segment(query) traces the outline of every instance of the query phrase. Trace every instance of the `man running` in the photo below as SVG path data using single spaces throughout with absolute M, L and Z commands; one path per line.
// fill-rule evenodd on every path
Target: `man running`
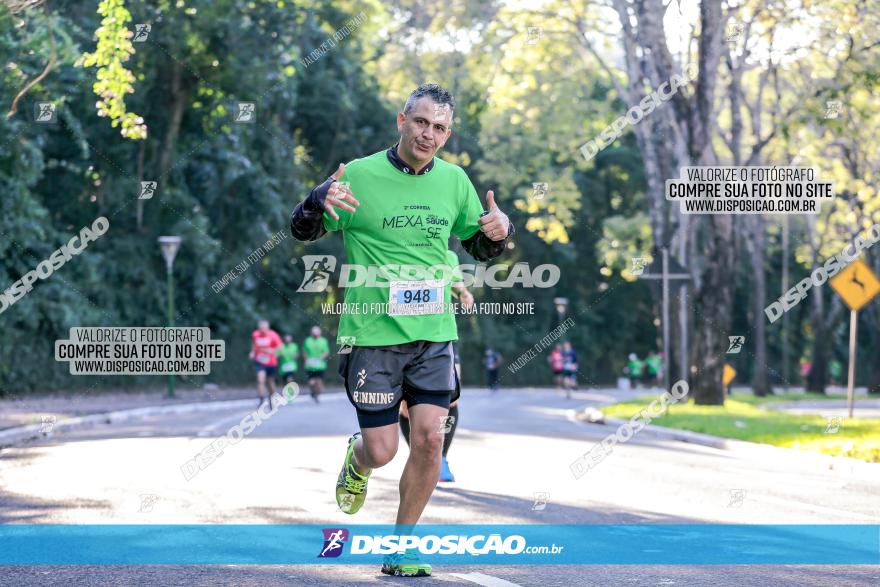
M 647 356 L 644 361 L 645 365 L 645 381 L 649 386 L 662 385 L 662 372 L 663 360 L 661 355 L 652 350 Z
M 502 355 L 492 347 L 490 345 L 485 352 L 485 365 L 487 373 L 487 384 L 491 392 L 497 391 L 499 381 L 498 372 L 502 359 Z
M 279 349 L 278 354 L 280 365 L 280 375 L 284 384 L 293 383 L 298 367 L 299 346 L 293 340 L 293 336 L 287 333 L 284 337 L 284 345 Z
M 447 418 L 440 428 L 444 436 L 439 477 L 439 482 L 454 482 L 455 478 L 448 464 L 447 457 L 459 420 L 458 400 L 451 402 Z M 453 269 L 451 288 L 452 297 L 457 297 L 463 309 L 470 309 L 474 303 L 473 295 L 467 289 L 463 283 L 457 255 L 452 251 L 447 251 L 447 262 Z M 408 405 L 403 400 L 400 404 L 400 425 L 401 431 L 408 446 L 410 442 L 410 431 Z M 459 382 L 461 381 L 461 368 L 458 341 L 453 341 L 454 366 Z
M 629 377 L 632 389 L 635 389 L 639 387 L 639 381 L 641 380 L 644 364 L 635 353 L 630 353 L 628 357 L 628 362 L 625 371 Z
M 267 383 L 270 391 L 268 397 L 270 410 L 272 406 L 272 397 L 275 393 L 274 378 L 278 361 L 275 350 L 282 346 L 282 342 L 278 333 L 270 329 L 268 320 L 259 320 L 257 329 L 252 332 L 252 343 L 249 357 L 254 363 L 257 379 L 258 405 L 262 405 L 266 398 L 266 391 L 265 387 Z
M 303 349 L 305 360 L 305 368 L 309 385 L 311 396 L 316 403 L 320 402 L 318 398 L 323 389 L 323 375 L 327 365 L 326 361 L 329 356 L 329 344 L 326 338 L 322 337 L 320 327 L 316 325 L 311 328 L 310 335 L 303 343 Z
M 550 364 L 553 375 L 553 380 L 557 390 L 561 390 L 563 386 L 564 359 L 561 346 L 557 344 L 553 349 L 549 355 L 548 360 Z
M 569 341 L 565 341 L 562 348 L 563 362 L 563 381 L 566 392 L 566 398 L 571 399 L 571 391 L 577 388 L 576 376 L 579 367 L 577 355 Z
M 291 221 L 292 235 L 299 240 L 316 240 L 328 231 L 342 231 L 348 262 L 356 266 L 387 269 L 388 282 L 346 288 L 337 342 L 351 341 L 351 353 L 342 355 L 339 368 L 350 402 L 355 406 L 361 431 L 351 436 L 336 488 L 337 502 L 342 510 L 353 515 L 365 501 L 367 481 L 373 469 L 389 463 L 397 453 L 399 404 L 404 397 L 409 405 L 412 448 L 400 481 L 400 499 L 396 521 L 399 534 L 408 534 L 419 519 L 437 483 L 443 438 L 436 430 L 460 392 L 454 368 L 451 341 L 458 339 L 454 315 L 446 310 L 450 292 L 435 267 L 443 264 L 450 234 L 459 238 L 467 252 L 478 261 L 487 261 L 503 253 L 514 228 L 495 203 L 493 191 L 487 193 L 485 213 L 475 189 L 462 169 L 433 156 L 450 137 L 455 104 L 451 95 L 441 87 L 431 83 L 416 88 L 396 118 L 400 141 L 391 148 L 342 165 L 295 208 Z M 387 556 L 381 570 L 388 575 L 430 576 L 431 568 L 410 551 Z

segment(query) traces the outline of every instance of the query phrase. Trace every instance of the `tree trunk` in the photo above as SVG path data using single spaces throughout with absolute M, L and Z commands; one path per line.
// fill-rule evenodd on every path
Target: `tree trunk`
M 880 395 L 880 311 L 875 300 L 874 304 L 869 304 L 867 308 L 867 323 L 874 326 L 870 330 L 870 338 L 871 344 L 869 354 L 870 368 L 867 385 L 868 393 L 874 395 Z M 880 275 L 880 255 L 874 256 L 870 264 L 873 267 L 875 274 Z
M 813 340 L 811 358 L 811 367 L 806 384 L 806 390 L 811 392 L 824 394 L 825 392 L 828 340 L 825 320 L 824 301 L 821 288 L 814 287 L 811 291 L 811 323 L 813 331 Z
M 698 367 L 690 393 L 697 405 L 724 405 L 725 393 L 722 378 L 732 312 L 735 250 L 733 235 L 733 221 L 731 215 L 713 215 L 700 219 L 703 236 L 701 242 L 705 261 L 696 295 L 693 362 Z M 703 0 L 700 4 L 699 73 L 694 96 L 694 107 L 690 109 L 688 149 L 692 160 L 699 165 L 714 165 L 718 162 L 710 138 L 715 118 L 714 99 L 722 47 L 721 36 L 724 20 L 720 0 Z
M 173 62 L 171 76 L 171 97 L 170 112 L 159 157 L 156 182 L 167 181 L 167 176 L 171 169 L 171 158 L 173 154 L 183 115 L 190 96 L 195 78 L 192 74 L 184 75 L 182 65 L 177 61 Z M 164 187 L 160 184 L 157 189 Z
M 872 343 L 869 352 L 869 359 L 871 367 L 869 374 L 868 385 L 868 393 L 874 395 L 880 395 L 880 329 L 875 327 L 871 332 L 870 339 Z M 875 319 L 874 323 L 876 326 L 877 322 Z
M 752 381 L 753 393 L 757 396 L 765 396 L 773 393 L 768 377 L 765 325 L 766 318 L 763 311 L 766 301 L 765 248 L 764 219 L 758 214 L 749 218 L 752 229 L 750 242 L 754 245 L 751 254 L 751 264 L 753 280 L 753 302 L 752 319 L 753 323 L 752 334 L 754 349 L 754 371 Z
M 142 181 L 144 181 L 143 174 L 145 149 L 146 145 L 146 140 L 142 140 L 139 147 L 136 172 L 138 184 L 136 189 L 140 190 Z M 136 206 L 136 228 L 138 233 L 143 233 L 143 216 L 144 200 L 138 198 Z
M 690 394 L 697 405 L 723 405 L 725 397 L 722 377 L 728 343 L 728 335 L 731 318 L 733 291 L 731 280 L 734 269 L 733 221 L 731 215 L 713 215 L 704 221 L 708 226 L 703 243 L 707 267 L 702 276 L 702 285 L 696 296 L 696 304 L 693 351 L 691 364 L 699 366 L 693 377 Z
M 643 157 L 651 204 L 651 221 L 655 247 L 668 246 L 670 241 L 667 227 L 670 207 L 664 197 L 665 179 L 676 176 L 683 165 L 714 165 L 718 162 L 711 139 L 716 119 L 715 94 L 721 57 L 724 17 L 721 0 L 702 0 L 699 5 L 700 29 L 697 79 L 686 92 L 676 92 L 670 102 L 633 128 Z M 691 257 L 689 264 L 692 273 L 695 304 L 694 338 L 691 364 L 696 368 L 691 393 L 697 404 L 724 404 L 722 376 L 732 310 L 734 255 L 733 223 L 730 214 L 693 219 L 690 245 L 700 252 L 699 258 Z M 668 49 L 663 20 L 666 7 L 662 3 L 645 0 L 614 0 L 613 5 L 619 16 L 628 84 L 620 93 L 630 104 L 636 104 L 646 93 L 646 82 L 656 88 L 679 70 Z M 593 49 L 593 53 L 602 64 L 601 53 Z

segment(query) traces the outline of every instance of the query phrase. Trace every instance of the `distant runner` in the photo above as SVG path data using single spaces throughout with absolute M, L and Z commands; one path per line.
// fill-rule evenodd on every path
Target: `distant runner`
M 268 382 L 269 392 L 268 399 L 270 410 L 272 407 L 272 396 L 275 392 L 274 378 L 278 361 L 275 351 L 283 345 L 281 339 L 277 332 L 269 328 L 269 322 L 265 320 L 258 320 L 258 329 L 252 332 L 252 343 L 249 358 L 254 362 L 257 378 L 258 405 L 261 405 L 267 396 L 265 387 Z
M 565 341 L 562 348 L 563 362 L 563 381 L 566 392 L 566 397 L 571 399 L 571 391 L 577 389 L 577 383 L 576 378 L 579 367 L 577 354 L 569 341 Z
M 840 385 L 843 380 L 843 366 L 841 362 L 836 359 L 832 359 L 829 364 L 829 368 L 831 380 L 832 385 Z
M 662 385 L 663 375 L 663 358 L 661 354 L 651 351 L 644 361 L 646 369 L 645 381 L 647 382 L 649 386 Z
M 295 208 L 291 221 L 292 236 L 300 240 L 316 240 L 329 231 L 342 231 L 347 263 L 368 267 L 385 266 L 391 278 L 384 285 L 345 288 L 346 308 L 340 318 L 337 343 L 352 343 L 351 353 L 342 355 L 339 368 L 350 402 L 355 406 L 361 431 L 351 437 L 336 487 L 337 503 L 344 512 L 355 514 L 365 501 L 367 483 L 372 470 L 390 462 L 398 450 L 399 403 L 405 398 L 409 406 L 412 449 L 402 474 L 396 533 L 409 534 L 419 519 L 437 483 L 443 442 L 436 428 L 460 393 L 454 366 L 451 341 L 458 339 L 454 314 L 443 308 L 450 295 L 441 275 L 429 267 L 443 263 L 450 235 L 460 238 L 464 249 L 477 261 L 489 261 L 505 251 L 514 226 L 496 204 L 492 190 L 486 195 L 487 212 L 463 169 L 434 156 L 450 137 L 455 103 L 450 93 L 433 83 L 416 88 L 397 117 L 399 142 L 389 149 L 344 164 Z M 382 573 L 409 576 L 431 575 L 431 568 L 410 551 L 385 557 Z M 400 264 L 421 268 L 421 275 L 400 275 Z M 373 304 L 387 311 L 352 313 L 350 307 L 369 308 Z
M 319 400 L 318 398 L 323 389 L 323 378 L 327 365 L 326 360 L 329 356 L 329 344 L 326 338 L 321 335 L 321 330 L 319 326 L 313 326 L 310 335 L 303 343 L 303 351 L 305 359 L 304 365 L 310 390 L 311 396 L 317 404 Z
M 491 346 L 485 350 L 485 364 L 487 375 L 487 384 L 491 392 L 497 391 L 499 384 L 498 372 L 503 356 Z
M 549 354 L 548 361 L 550 364 L 553 375 L 553 380 L 557 390 L 561 390 L 563 386 L 564 359 L 561 346 L 557 344 Z
M 299 346 L 293 340 L 293 336 L 287 333 L 284 337 L 284 345 L 279 349 L 278 354 L 280 365 L 280 375 L 284 384 L 293 382 L 298 369 L 298 364 Z
M 628 362 L 625 371 L 628 376 L 629 377 L 632 389 L 640 387 L 639 383 L 642 377 L 644 366 L 643 361 L 638 358 L 637 354 L 631 352 L 628 357 Z

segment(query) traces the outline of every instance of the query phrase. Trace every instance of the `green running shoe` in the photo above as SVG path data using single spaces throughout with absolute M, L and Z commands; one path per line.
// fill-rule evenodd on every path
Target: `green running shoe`
M 382 573 L 394 576 L 416 577 L 427 576 L 431 576 L 432 568 L 429 564 L 420 562 L 415 549 L 409 549 L 403 554 L 398 554 L 386 555 L 384 561 L 381 571 Z
M 366 497 L 366 487 L 370 472 L 365 476 L 359 475 L 352 464 L 352 457 L 355 443 L 360 434 L 359 432 L 352 435 L 349 440 L 347 453 L 336 484 L 336 499 L 340 510 L 348 514 L 355 514 L 362 506 Z

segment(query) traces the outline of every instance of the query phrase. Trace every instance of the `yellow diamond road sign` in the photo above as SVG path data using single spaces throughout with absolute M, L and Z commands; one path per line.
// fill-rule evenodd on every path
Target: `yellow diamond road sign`
M 841 297 L 851 310 L 857 311 L 867 303 L 880 292 L 880 282 L 868 266 L 861 259 L 857 259 L 849 265 L 830 281 L 831 286 Z
M 725 364 L 723 368 L 723 385 L 726 386 L 730 385 L 736 376 L 737 372 L 731 365 Z

